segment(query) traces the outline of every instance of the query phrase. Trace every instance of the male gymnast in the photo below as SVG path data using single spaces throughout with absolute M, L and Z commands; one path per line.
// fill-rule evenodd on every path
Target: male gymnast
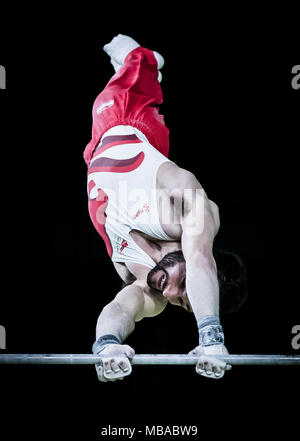
M 223 312 L 230 312 L 239 308 L 246 295 L 246 274 L 244 265 L 238 256 L 232 253 L 213 250 L 213 243 L 220 226 L 219 211 L 217 205 L 209 199 L 194 174 L 178 166 L 168 159 L 169 145 L 169 132 L 157 107 L 163 102 L 160 82 L 162 78 L 160 70 L 165 62 L 159 53 L 142 47 L 130 37 L 120 34 L 103 48 L 110 57 L 115 73 L 93 104 L 93 118 L 92 137 L 83 154 L 88 167 L 88 204 L 90 217 L 96 229 L 105 242 L 108 253 L 125 286 L 101 312 L 97 322 L 96 335 L 93 352 L 105 356 L 101 364 L 95 365 L 99 381 L 113 381 L 123 378 L 131 372 L 131 360 L 134 355 L 134 349 L 123 343 L 135 327 L 135 322 L 160 314 L 168 303 L 179 306 L 194 314 L 199 332 L 199 345 L 188 354 L 200 357 L 195 370 L 198 374 L 211 378 L 220 378 L 232 367 L 212 356 L 228 354 L 224 341 L 224 335 L 219 316 Z

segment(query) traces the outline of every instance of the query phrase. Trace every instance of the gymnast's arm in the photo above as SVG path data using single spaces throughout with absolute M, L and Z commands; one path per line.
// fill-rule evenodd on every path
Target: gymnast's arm
M 97 339 L 103 335 L 111 334 L 115 336 L 122 342 L 135 330 L 135 322 L 142 320 L 145 317 L 151 317 L 159 314 L 167 304 L 158 297 L 157 299 L 155 296 L 148 293 L 143 288 L 143 282 L 136 281 L 133 283 L 123 288 L 116 296 L 113 301 L 104 307 L 97 321 L 96 336 Z
M 184 207 L 183 213 L 181 218 L 182 236 L 181 241 L 182 249 L 186 262 L 186 289 L 197 323 L 205 316 L 219 316 L 219 287 L 217 275 L 217 269 L 213 254 L 213 243 L 220 226 L 218 207 L 211 201 L 207 197 L 196 178 L 192 177 L 189 184 L 190 192 L 185 192 L 183 197 Z
M 134 350 L 130 346 L 122 344 L 125 340 L 135 329 L 135 323 L 145 317 L 151 317 L 159 314 L 166 307 L 166 302 L 159 298 L 158 299 L 145 290 L 142 282 L 136 281 L 121 290 L 116 296 L 113 301 L 104 307 L 97 321 L 96 334 L 96 341 L 93 347 L 93 352 L 105 357 L 102 364 L 96 365 L 96 370 L 100 381 L 112 381 L 123 378 L 131 372 L 131 366 L 129 361 L 135 354 Z
M 226 370 L 231 370 L 231 366 L 220 360 L 211 357 L 216 354 L 225 355 L 229 353 L 224 345 L 224 336 L 222 327 L 219 320 L 219 288 L 216 264 L 213 255 L 213 243 L 220 226 L 218 206 L 209 200 L 195 177 L 191 174 L 186 185 L 191 191 L 183 195 L 184 208 L 181 219 L 182 233 L 182 249 L 186 262 L 186 290 L 197 322 L 199 333 L 199 345 L 189 353 L 200 357 L 195 369 L 198 374 L 211 378 L 221 378 Z

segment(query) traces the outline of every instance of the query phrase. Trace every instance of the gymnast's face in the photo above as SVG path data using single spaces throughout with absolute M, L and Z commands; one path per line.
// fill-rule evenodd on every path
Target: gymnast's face
M 192 312 L 192 308 L 188 299 L 186 291 L 185 279 L 186 277 L 186 267 L 185 262 L 179 262 L 174 265 L 165 267 L 160 263 L 159 263 L 149 272 L 147 282 L 150 287 L 156 290 L 161 292 L 162 294 L 171 304 L 180 306 L 187 310 L 187 311 Z

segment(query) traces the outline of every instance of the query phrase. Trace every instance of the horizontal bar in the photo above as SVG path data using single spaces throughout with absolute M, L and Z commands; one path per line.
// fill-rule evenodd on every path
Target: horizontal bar
M 6 364 L 39 365 L 50 364 L 59 365 L 63 364 L 70 365 L 86 365 L 99 363 L 105 356 L 89 354 L 0 354 L 0 364 Z M 249 354 L 250 355 L 219 355 L 211 356 L 223 360 L 232 365 L 300 365 L 300 355 L 255 355 Z M 132 365 L 195 365 L 200 357 L 190 356 L 184 354 L 136 354 L 132 360 Z M 119 355 L 109 357 L 119 357 Z

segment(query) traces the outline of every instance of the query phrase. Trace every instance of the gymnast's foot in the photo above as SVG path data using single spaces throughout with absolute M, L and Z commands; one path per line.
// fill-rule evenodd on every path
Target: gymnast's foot
M 112 41 L 104 46 L 103 49 L 117 65 L 122 66 L 124 63 L 126 56 L 133 50 L 140 46 L 135 40 L 130 37 L 125 35 L 120 34 L 113 38 Z
M 140 46 L 135 40 L 128 36 L 120 34 L 113 38 L 111 42 L 105 45 L 103 49 L 111 58 L 111 63 L 113 66 L 116 73 L 124 63 L 126 56 L 133 50 Z M 164 64 L 164 59 L 158 52 L 154 51 L 153 52 L 158 64 L 158 69 L 162 68 Z M 159 71 L 158 76 L 159 81 L 161 81 L 162 76 Z

